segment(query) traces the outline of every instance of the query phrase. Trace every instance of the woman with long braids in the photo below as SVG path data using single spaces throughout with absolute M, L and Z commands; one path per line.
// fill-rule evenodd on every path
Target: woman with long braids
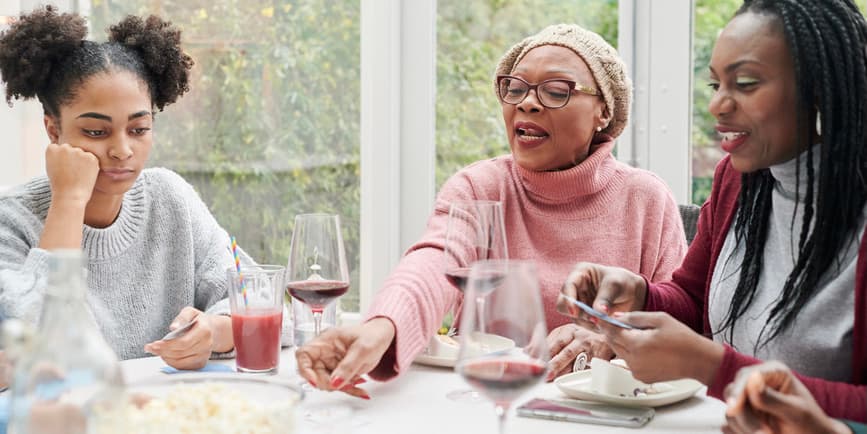
M 710 76 L 715 93 L 709 105 L 722 138 L 721 148 L 729 154 L 717 166 L 711 196 L 702 208 L 697 234 L 685 259 L 670 281 L 654 284 L 627 270 L 580 263 L 563 287 L 565 292 L 644 330 L 626 330 L 580 318 L 578 322 L 603 331 L 617 355 L 627 361 L 637 379 L 654 382 L 690 376 L 709 386 L 708 393 L 719 398 L 739 368 L 775 358 L 790 366 L 829 416 L 867 422 L 867 278 L 867 239 L 864 232 L 867 195 L 867 23 L 852 0 L 747 0 L 717 38 L 710 63 Z
M 69 248 L 81 249 L 88 262 L 89 307 L 106 340 L 122 360 L 154 353 L 176 368 L 201 368 L 212 355 L 233 350 L 231 321 L 227 315 L 225 270 L 233 264 L 226 234 L 191 187 L 176 174 L 164 169 L 143 169 L 153 143 L 152 128 L 156 109 L 161 110 L 188 90 L 188 73 L 194 61 L 180 48 L 180 30 L 153 15 L 145 20 L 131 15 L 111 28 L 108 42 L 97 43 L 85 39 L 87 29 L 83 18 L 75 14 L 59 14 L 51 6 L 23 15 L 0 35 L 0 76 L 6 85 L 6 100 L 38 98 L 44 110 L 44 124 L 50 143 L 45 151 L 47 175 L 32 180 L 0 196 L 0 318 L 18 318 L 35 323 L 41 313 L 49 250 Z M 171 328 L 199 317 L 188 333 L 174 341 L 159 340 Z

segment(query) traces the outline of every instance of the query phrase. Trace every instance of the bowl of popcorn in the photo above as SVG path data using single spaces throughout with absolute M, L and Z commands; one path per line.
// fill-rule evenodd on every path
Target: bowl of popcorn
M 95 434 L 218 433 L 227 434 L 291 434 L 295 432 L 296 406 L 305 396 L 299 385 L 287 380 L 271 376 L 257 376 L 229 373 L 188 373 L 155 378 L 127 385 L 123 400 L 109 407 L 93 409 L 88 422 L 88 434 Z

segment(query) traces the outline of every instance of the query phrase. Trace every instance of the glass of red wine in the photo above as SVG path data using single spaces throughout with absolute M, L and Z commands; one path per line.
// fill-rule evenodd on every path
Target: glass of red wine
M 320 332 L 322 313 L 327 306 L 348 291 L 350 282 L 340 225 L 339 215 L 317 213 L 296 215 L 287 269 L 287 281 L 286 288 L 289 294 L 297 300 L 306 304 L 311 308 L 314 320 L 314 335 L 318 336 Z
M 468 283 L 470 267 L 478 260 L 508 259 L 507 246 L 502 206 L 500 202 L 492 201 L 476 200 L 472 201 L 456 201 L 451 204 L 444 247 L 445 263 L 445 277 L 459 291 L 464 292 Z M 485 285 L 479 286 L 477 293 L 477 303 L 484 304 L 484 295 L 496 285 L 497 276 L 477 276 L 483 278 Z
M 451 203 L 444 247 L 445 276 L 451 285 L 463 293 L 469 281 L 470 266 L 478 260 L 507 259 L 508 254 L 502 205 L 496 201 L 474 201 L 456 201 Z M 486 295 L 497 283 L 498 275 L 477 276 L 482 279 L 477 287 L 475 304 L 483 310 Z M 447 398 L 457 401 L 480 401 L 481 397 L 476 391 L 468 389 L 449 391 Z M 459 306 L 456 302 L 452 314 L 452 325 L 448 332 L 450 336 L 457 333 Z
M 477 261 L 471 268 L 461 315 L 460 349 L 455 369 L 475 390 L 494 403 L 499 422 L 499 433 L 504 434 L 507 414 L 512 404 L 525 393 L 543 381 L 546 375 L 549 356 L 546 340 L 547 330 L 545 317 L 541 301 L 538 278 L 535 265 L 530 261 Z M 501 276 L 493 291 L 487 277 L 493 275 Z M 484 305 L 478 306 L 477 293 L 486 293 Z

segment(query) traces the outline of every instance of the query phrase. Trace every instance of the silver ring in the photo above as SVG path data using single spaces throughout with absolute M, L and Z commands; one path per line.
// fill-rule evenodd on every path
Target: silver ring
M 586 369 L 587 365 L 588 356 L 587 356 L 586 352 L 581 352 L 576 358 L 573 364 L 572 372 L 577 372 Z

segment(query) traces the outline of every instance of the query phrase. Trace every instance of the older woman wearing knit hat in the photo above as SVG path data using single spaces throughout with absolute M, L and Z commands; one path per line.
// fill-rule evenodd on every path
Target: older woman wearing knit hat
M 382 380 L 396 376 L 411 364 L 440 326 L 443 317 L 462 295 L 447 282 L 443 272 L 448 266 L 443 248 L 450 202 L 482 199 L 503 203 L 509 258 L 536 260 L 549 333 L 551 377 L 569 370 L 578 354 L 610 358 L 613 354 L 600 338 L 576 326 L 554 309 L 559 290 L 576 261 L 593 261 L 626 267 L 655 281 L 669 277 L 685 253 L 685 241 L 677 206 L 665 184 L 654 174 L 619 163 L 611 154 L 615 139 L 628 123 L 631 85 L 617 52 L 598 35 L 573 24 L 550 26 L 512 47 L 498 63 L 493 86 L 502 108 L 511 154 L 474 163 L 455 174 L 441 187 L 424 236 L 410 248 L 377 294 L 361 326 L 331 329 L 295 352 L 301 374 L 317 387 L 328 390 L 338 389 L 357 396 L 368 397 L 356 384 L 362 374 Z

